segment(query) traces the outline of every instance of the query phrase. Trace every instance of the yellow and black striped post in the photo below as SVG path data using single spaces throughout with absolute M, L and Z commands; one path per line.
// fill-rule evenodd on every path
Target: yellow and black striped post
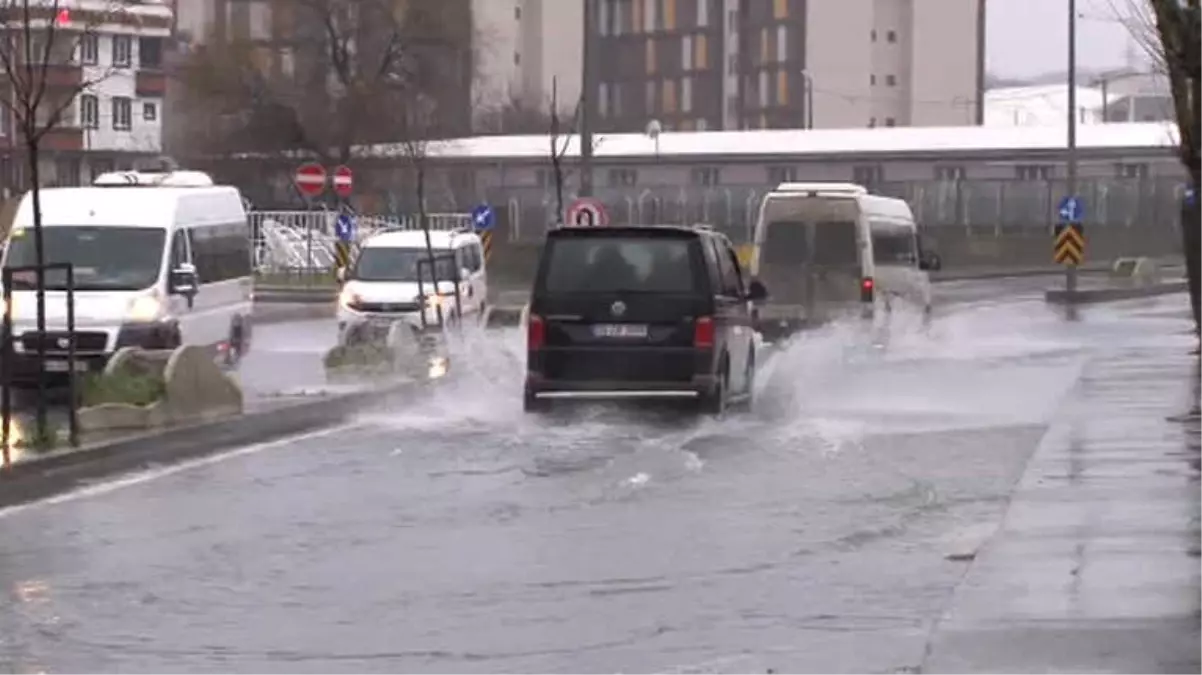
M 343 269 L 349 268 L 350 258 L 351 248 L 349 242 L 337 241 L 335 247 L 336 267 Z
M 1079 223 L 1066 224 L 1061 222 L 1055 227 L 1054 261 L 1059 264 L 1074 267 L 1081 265 L 1084 260 L 1085 246 L 1085 237 L 1083 225 Z
M 490 258 L 492 249 L 492 230 L 482 230 L 480 234 L 485 263 L 487 263 Z

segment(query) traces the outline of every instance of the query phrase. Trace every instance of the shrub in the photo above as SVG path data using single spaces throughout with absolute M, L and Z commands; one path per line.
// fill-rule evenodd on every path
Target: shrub
M 146 406 L 162 399 L 166 390 L 165 381 L 161 375 L 150 373 L 136 373 L 129 372 L 110 375 L 94 373 L 85 377 L 82 389 L 82 405 L 88 407 L 111 403 Z

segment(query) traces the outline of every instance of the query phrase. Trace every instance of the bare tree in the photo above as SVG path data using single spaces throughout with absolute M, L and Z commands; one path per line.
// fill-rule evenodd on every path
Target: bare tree
M 402 139 L 406 131 L 405 112 L 418 95 L 439 100 L 461 97 L 462 112 L 447 104 L 439 105 L 440 115 L 428 131 L 434 135 L 466 132 L 470 101 L 466 98 L 473 73 L 470 20 L 455 14 L 458 4 L 432 1 L 402 2 L 395 0 L 293 0 L 277 11 L 289 11 L 293 31 L 268 43 L 241 38 L 195 50 L 178 71 L 187 99 L 203 104 L 198 113 L 223 120 L 205 141 L 207 154 L 302 151 L 329 163 L 351 163 L 356 146 Z
M 45 295 L 45 254 L 42 227 L 41 188 L 41 161 L 44 150 L 53 150 L 64 135 L 80 131 L 74 113 L 77 97 L 111 75 L 111 70 L 101 67 L 84 68 L 82 48 L 96 38 L 98 25 L 121 21 L 128 16 L 122 3 L 98 3 L 92 8 L 74 9 L 62 0 L 0 0 L 0 64 L 8 86 L 0 90 L 0 103 L 11 115 L 19 149 L 24 153 L 29 179 L 33 226 L 36 308 L 36 331 L 40 334 L 46 330 Z M 47 437 L 46 381 L 39 376 L 36 425 L 36 439 Z M 45 341 L 38 340 L 37 359 L 40 369 L 45 365 Z
M 498 106 L 477 106 L 485 109 L 478 115 L 474 133 L 481 135 L 540 134 L 546 130 L 551 122 L 551 116 L 555 113 L 553 105 L 549 112 L 547 108 L 530 104 L 521 98 L 513 98 Z
M 1200 230 L 1198 200 L 1199 185 L 1202 175 L 1202 76 L 1202 22 L 1198 0 L 1141 0 L 1144 4 L 1132 4 L 1134 18 L 1128 25 L 1134 37 L 1142 43 L 1167 77 L 1173 101 L 1173 110 L 1178 132 L 1177 156 L 1189 174 L 1192 199 L 1187 199 L 1182 209 L 1182 233 L 1191 304 L 1197 333 L 1202 337 L 1202 249 L 1202 234 Z
M 564 159 L 571 141 L 575 135 L 581 111 L 581 102 L 579 98 L 565 129 L 561 120 L 561 114 L 558 97 L 558 84 L 557 79 L 553 78 L 552 83 L 549 143 L 550 141 L 550 156 L 556 193 L 556 225 L 562 225 L 565 213 L 564 193 L 565 189 L 565 174 Z

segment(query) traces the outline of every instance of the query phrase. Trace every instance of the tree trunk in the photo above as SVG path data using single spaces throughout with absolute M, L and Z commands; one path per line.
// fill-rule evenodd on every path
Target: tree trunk
M 27 139 L 26 147 L 30 180 L 34 228 L 35 272 L 36 335 L 38 336 L 36 353 L 37 373 L 37 386 L 35 442 L 40 442 L 47 438 L 48 414 L 47 407 L 48 392 L 45 374 L 46 344 L 44 337 L 46 330 L 45 281 L 45 263 L 40 195 L 39 142 Z M 26 138 L 31 138 L 34 134 L 27 129 Z
M 1199 180 L 1195 176 L 1191 181 L 1194 196 L 1192 200 L 1187 200 L 1182 204 L 1181 215 L 1181 228 L 1189 296 L 1194 323 L 1195 332 L 1202 340 L 1202 224 L 1200 220 L 1201 212 L 1198 203 Z
M 438 284 L 437 264 L 433 250 L 430 229 L 426 211 L 425 196 L 425 170 L 424 163 L 420 160 L 415 164 L 416 194 L 419 220 L 419 224 L 424 234 L 427 256 L 429 262 L 431 278 L 434 285 L 434 294 L 438 295 Z M 441 301 L 435 304 L 439 329 L 443 328 L 444 315 L 442 310 Z M 423 305 L 422 315 L 424 318 L 426 309 Z M 425 302 L 424 296 L 420 301 Z M 418 279 L 422 278 L 419 272 Z

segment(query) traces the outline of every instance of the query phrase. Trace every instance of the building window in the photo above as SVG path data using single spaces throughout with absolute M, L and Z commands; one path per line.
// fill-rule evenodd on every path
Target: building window
M 773 18 L 777 20 L 787 19 L 788 15 L 788 0 L 774 0 L 773 9 Z
M 896 76 L 891 74 L 886 76 L 886 85 L 891 87 L 896 86 Z
M 885 127 L 896 127 L 896 122 L 895 118 L 891 117 L 887 117 L 885 120 Z
M 666 80 L 661 84 L 662 104 L 662 111 L 667 114 L 673 114 L 677 112 L 677 93 L 675 80 Z
M 637 181 L 637 171 L 630 169 L 610 169 L 608 173 L 609 185 L 617 187 L 630 187 L 636 185 Z
M 96 65 L 99 61 L 99 40 L 98 35 L 91 33 L 87 33 L 80 37 L 80 62 L 85 65 Z
M 609 88 L 607 83 L 601 82 L 598 86 L 598 111 L 601 116 L 606 116 L 609 106 Z
M 80 123 L 83 128 L 88 129 L 98 129 L 100 116 L 99 107 L 99 100 L 95 95 L 85 94 L 80 96 Z
M 130 35 L 114 35 L 112 39 L 112 46 L 113 50 L 112 59 L 112 65 L 116 67 L 128 67 L 132 65 L 132 40 Z
M 690 170 L 690 184 L 700 186 L 714 186 L 718 184 L 720 180 L 720 170 L 715 167 L 701 167 Z
M 766 168 L 767 177 L 767 181 L 771 186 L 776 186 L 782 183 L 796 182 L 797 178 L 797 174 L 796 167 L 788 166 L 771 166 Z
M 897 33 L 893 30 L 888 30 L 886 38 L 888 43 L 897 43 Z
M 1147 164 L 1137 164 L 1119 163 L 1115 165 L 1116 177 L 1122 179 L 1144 179 L 1148 177 L 1149 173 L 1149 168 Z
M 158 109 L 156 104 L 147 102 L 143 104 L 143 118 L 145 121 L 152 122 L 156 121 L 158 117 Z
M 758 83 L 759 105 L 762 109 L 769 106 L 769 96 L 771 89 L 769 79 L 769 74 L 767 70 L 760 70 L 758 77 Z
M 944 181 L 959 181 L 965 179 L 966 172 L 964 166 L 937 166 L 935 169 L 935 176 L 937 180 Z
M 881 166 L 877 165 L 861 165 L 853 168 L 853 179 L 856 184 L 868 186 L 878 183 L 883 179 L 883 171 Z
M 706 70 L 708 67 L 708 49 L 707 36 L 703 33 L 696 35 L 694 41 L 695 52 L 694 57 L 694 65 L 697 70 Z
M 783 63 L 788 61 L 788 26 L 784 24 L 780 24 L 777 28 L 776 50 L 777 62 Z
M 654 32 L 657 28 L 657 2 L 644 0 L 643 7 L 644 7 L 643 28 L 644 32 Z
M 112 128 L 116 130 L 130 130 L 132 127 L 132 102 L 130 98 L 124 97 L 114 97 L 112 100 Z
M 648 80 L 646 83 L 646 92 L 645 90 L 646 99 L 645 103 L 647 112 L 651 113 L 656 111 L 656 105 L 658 101 L 658 89 L 656 80 Z
M 693 102 L 693 87 L 692 83 L 693 79 L 690 77 L 685 77 L 681 79 L 680 88 L 680 109 L 682 113 L 688 113 L 692 112 Z
M 657 58 L 656 41 L 652 38 L 648 37 L 645 42 L 645 72 L 649 75 L 656 73 L 657 69 Z
M 695 127 L 697 131 L 706 131 L 708 128 L 708 123 L 706 118 L 700 118 L 696 120 Z
M 696 13 L 698 27 L 707 27 L 709 23 L 709 4 L 710 0 L 696 0 L 697 4 Z
M 151 69 L 159 69 L 163 66 L 162 40 L 156 37 L 139 39 L 139 63 L 142 68 Z
M 690 35 L 683 35 L 681 38 L 681 58 L 682 70 L 687 71 L 693 70 L 693 51 L 694 47 L 693 42 L 693 37 Z
M 1035 181 L 1036 180 L 1050 180 L 1052 177 L 1052 167 L 1048 165 L 1017 165 L 1015 168 L 1015 175 L 1017 180 Z

